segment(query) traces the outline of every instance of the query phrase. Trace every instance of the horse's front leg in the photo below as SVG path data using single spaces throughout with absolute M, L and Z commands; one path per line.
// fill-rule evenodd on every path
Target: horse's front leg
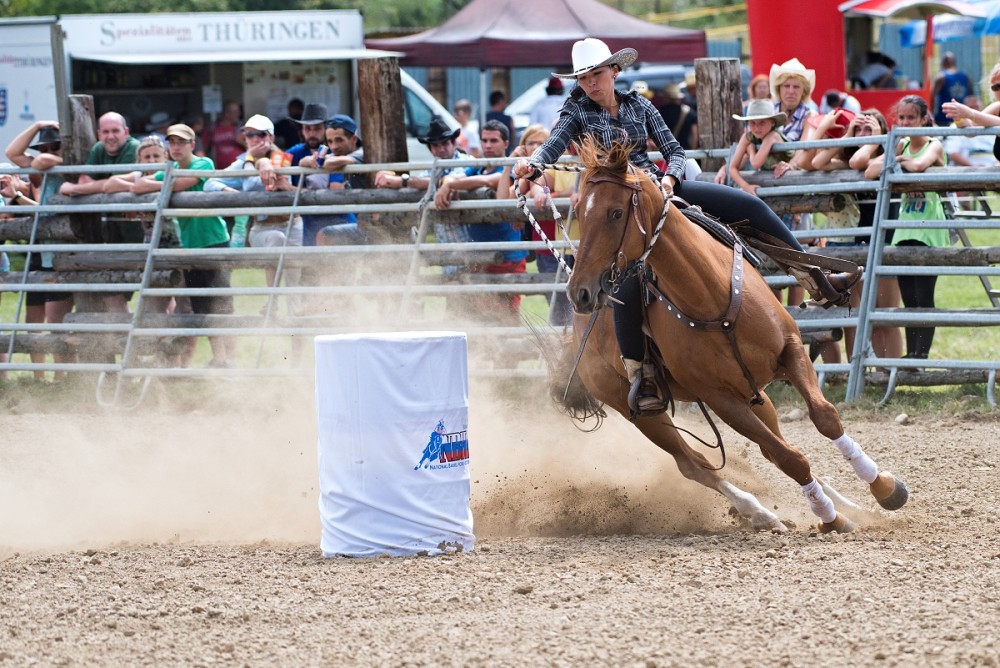
M 877 465 L 845 431 L 838 411 L 822 394 L 813 367 L 800 343 L 790 342 L 782 352 L 781 361 L 785 377 L 789 380 L 806 401 L 810 418 L 819 431 L 829 439 L 851 465 L 857 477 L 867 484 L 873 496 L 884 509 L 897 510 L 908 501 L 908 491 L 904 482 L 889 471 L 880 471 Z

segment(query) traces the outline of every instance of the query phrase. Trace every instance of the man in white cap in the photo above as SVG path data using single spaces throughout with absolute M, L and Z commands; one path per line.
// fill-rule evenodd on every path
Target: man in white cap
M 259 114 L 250 117 L 240 131 L 248 149 L 233 161 L 224 171 L 237 171 L 256 170 L 258 175 L 249 177 L 227 176 L 208 179 L 205 185 L 205 191 L 233 190 L 247 192 L 291 190 L 295 188 L 286 175 L 278 175 L 275 170 L 291 166 L 292 159 L 289 154 L 280 150 L 274 143 L 274 125 L 268 117 Z M 262 215 L 252 216 L 248 238 L 250 247 L 266 247 L 279 248 L 288 246 L 297 247 L 302 245 L 303 230 L 301 217 L 297 215 Z M 283 272 L 286 286 L 291 287 L 300 285 L 301 268 L 286 268 Z M 276 286 L 277 270 L 270 266 L 265 269 L 267 285 Z M 296 295 L 289 298 L 289 310 L 296 311 L 300 303 Z M 293 337 L 293 346 L 301 340 Z

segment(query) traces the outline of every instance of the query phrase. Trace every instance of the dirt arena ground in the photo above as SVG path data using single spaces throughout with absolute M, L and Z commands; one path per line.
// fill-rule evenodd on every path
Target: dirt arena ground
M 682 479 L 671 461 L 619 419 L 610 419 L 597 434 L 583 434 L 536 396 L 504 401 L 474 382 L 470 402 L 474 514 L 478 544 L 473 552 L 433 558 L 325 559 L 319 556 L 315 440 L 311 387 L 264 396 L 255 385 L 239 383 L 223 389 L 233 396 L 193 409 L 101 414 L 86 406 L 69 413 L 38 412 L 22 404 L 0 415 L 5 444 L 0 450 L 0 666 L 166 665 L 203 666 L 1000 666 L 1000 534 L 997 517 L 1000 418 L 981 404 L 895 421 L 898 410 L 847 412 L 849 431 L 881 465 L 907 480 L 910 503 L 895 514 L 880 511 L 830 444 L 801 419 L 784 423 L 785 434 L 810 457 L 815 470 L 863 505 L 854 534 L 817 536 L 800 491 L 741 438 L 725 431 L 729 459 L 725 475 L 775 510 L 790 528 L 787 534 L 755 533 L 729 516 L 724 498 Z M 682 410 L 680 421 L 707 436 L 696 414 Z

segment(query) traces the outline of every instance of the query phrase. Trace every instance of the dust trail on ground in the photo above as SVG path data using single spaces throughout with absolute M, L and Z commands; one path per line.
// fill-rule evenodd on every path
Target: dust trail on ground
M 77 549 L 117 543 L 179 542 L 248 543 L 259 541 L 318 542 L 319 532 L 315 410 L 312 382 L 281 380 L 166 386 L 157 393 L 161 403 L 132 412 L 29 413 L 5 416 L 6 444 L 0 457 L 0 545 L 8 550 Z M 599 432 L 586 435 L 553 408 L 542 384 L 525 384 L 519 396 L 504 395 L 509 385 L 474 379 L 470 388 L 470 429 L 473 515 L 480 536 L 669 533 L 729 530 L 733 525 L 725 498 L 681 477 L 672 460 L 620 417 L 610 418 Z M 754 479 L 750 470 L 739 477 Z
M 547 536 L 664 533 L 669 534 L 726 530 L 734 525 L 727 514 L 729 504 L 722 496 L 680 476 L 672 457 L 657 448 L 624 419 L 614 413 L 595 433 L 582 433 L 570 419 L 555 411 L 547 397 L 532 403 L 530 412 L 512 402 L 490 397 L 486 402 L 474 402 L 470 431 L 474 508 L 477 535 Z M 706 434 L 705 424 L 681 411 L 676 419 L 679 424 Z M 748 469 L 741 477 L 752 477 Z M 712 462 L 718 453 L 710 453 Z

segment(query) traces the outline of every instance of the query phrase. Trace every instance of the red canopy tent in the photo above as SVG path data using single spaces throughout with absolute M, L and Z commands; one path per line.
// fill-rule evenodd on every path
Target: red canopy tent
M 417 34 L 395 38 L 366 40 L 366 47 L 405 53 L 400 63 L 413 66 L 484 67 L 502 67 L 569 66 L 573 42 L 588 37 L 596 37 L 605 41 L 613 52 L 624 47 L 636 48 L 641 61 L 650 62 L 690 62 L 707 54 L 704 31 L 673 28 L 644 21 L 607 6 L 596 0 L 473 0 L 441 26 Z

